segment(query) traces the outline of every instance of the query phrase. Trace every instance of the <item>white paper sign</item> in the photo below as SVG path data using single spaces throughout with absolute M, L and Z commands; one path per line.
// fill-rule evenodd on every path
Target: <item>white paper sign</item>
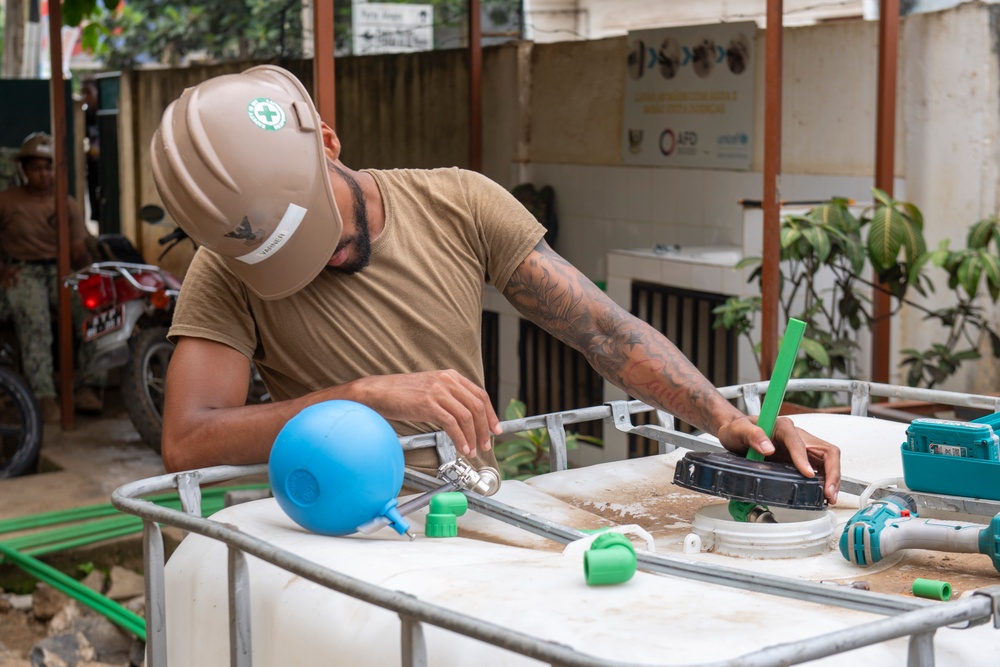
M 746 170 L 751 168 L 754 101 L 754 70 L 756 27 L 754 22 L 679 27 L 630 32 L 628 36 L 629 49 L 624 67 L 625 87 L 623 118 L 622 157 L 625 164 Z
M 433 50 L 433 5 L 424 4 L 356 3 L 352 7 L 353 51 L 354 55 L 413 52 Z

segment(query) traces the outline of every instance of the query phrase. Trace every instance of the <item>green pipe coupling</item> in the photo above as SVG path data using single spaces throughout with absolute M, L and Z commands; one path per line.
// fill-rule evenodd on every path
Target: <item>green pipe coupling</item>
M 918 597 L 944 601 L 950 600 L 952 592 L 952 587 L 948 582 L 918 578 L 913 581 L 912 590 L 913 594 Z
M 591 585 L 603 585 L 624 583 L 632 577 L 636 570 L 636 559 L 635 550 L 629 539 L 620 533 L 606 532 L 598 535 L 592 543 L 590 549 L 584 553 L 584 569 L 586 584 Z
M 468 505 L 467 497 L 463 493 L 457 492 L 448 492 L 435 495 L 430 501 L 429 512 L 426 516 L 424 534 L 428 537 L 457 537 L 457 522 L 456 517 L 462 515 L 467 511 Z

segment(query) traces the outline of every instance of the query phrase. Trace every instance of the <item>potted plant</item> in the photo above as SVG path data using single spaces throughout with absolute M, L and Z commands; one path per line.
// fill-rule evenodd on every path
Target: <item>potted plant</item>
M 550 471 L 550 439 L 547 429 L 541 428 L 517 433 L 497 444 L 494 449 L 500 468 L 501 475 L 505 479 L 523 480 Z M 505 420 L 523 419 L 526 415 L 526 405 L 521 401 L 513 398 L 505 409 Z M 566 431 L 566 450 L 576 449 L 580 441 L 589 442 L 598 445 L 603 445 L 601 439 Z
M 923 234 L 923 215 L 914 204 L 895 200 L 884 192 L 874 188 L 875 203 L 856 218 L 845 199 L 834 199 L 799 215 L 788 215 L 781 220 L 779 308 L 783 316 L 805 320 L 807 327 L 792 377 L 857 377 L 858 333 L 872 327 L 871 293 L 879 289 L 891 295 L 891 317 L 905 305 L 924 312 L 926 319 L 938 322 L 945 337 L 925 350 L 903 349 L 905 377 L 910 385 L 932 387 L 954 374 L 963 362 L 978 358 L 984 337 L 991 341 L 993 354 L 1000 357 L 1000 336 L 985 316 L 980 302 L 980 286 L 985 282 L 987 295 L 995 303 L 1000 295 L 1000 228 L 995 216 L 978 222 L 970 227 L 966 248 L 952 251 L 946 240 L 935 250 L 928 252 Z M 715 325 L 732 329 L 749 338 L 755 355 L 759 355 L 759 342 L 751 338 L 757 313 L 761 308 L 760 296 L 732 298 L 715 310 Z M 936 268 L 946 271 L 948 288 L 954 292 L 953 305 L 933 311 L 913 299 L 913 292 L 925 297 L 936 289 L 931 272 Z M 800 392 L 788 395 L 790 400 L 815 408 L 827 408 L 836 396 L 832 393 L 812 394 Z M 754 266 L 750 281 L 761 282 L 761 257 L 746 258 L 739 266 Z M 866 276 L 878 275 L 877 284 Z

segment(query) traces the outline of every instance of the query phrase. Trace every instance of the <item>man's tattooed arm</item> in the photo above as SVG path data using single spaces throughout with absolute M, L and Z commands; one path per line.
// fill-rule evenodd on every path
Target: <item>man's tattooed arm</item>
M 601 375 L 636 398 L 654 406 L 665 409 L 701 429 L 717 435 L 719 427 L 743 415 L 722 397 L 713 386 L 666 337 L 616 304 L 589 280 L 542 241 L 533 250 L 512 275 L 504 291 L 506 297 L 520 313 L 584 355 Z

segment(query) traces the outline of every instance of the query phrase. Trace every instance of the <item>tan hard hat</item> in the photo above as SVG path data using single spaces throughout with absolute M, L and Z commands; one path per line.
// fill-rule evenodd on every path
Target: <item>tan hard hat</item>
M 343 227 L 328 175 L 318 113 L 304 87 L 289 71 L 265 64 L 241 73 L 219 76 L 188 89 L 167 108 L 151 143 L 153 177 L 163 202 L 174 220 L 199 244 L 219 254 L 234 273 L 261 299 L 277 299 L 290 295 L 311 282 L 329 261 L 340 239 Z
M 52 160 L 54 156 L 52 137 L 44 132 L 38 132 L 28 135 L 23 141 L 17 156 L 18 161 L 30 158 L 42 158 Z

